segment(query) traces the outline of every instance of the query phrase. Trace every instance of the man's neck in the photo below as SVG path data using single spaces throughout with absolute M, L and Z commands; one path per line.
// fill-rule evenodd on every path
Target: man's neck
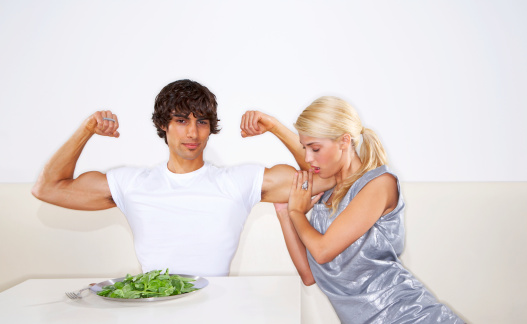
M 199 169 L 204 166 L 204 162 L 203 157 L 192 160 L 179 159 L 175 159 L 171 157 L 168 162 L 167 165 L 168 170 L 174 173 L 182 174 L 191 172 L 195 171 Z

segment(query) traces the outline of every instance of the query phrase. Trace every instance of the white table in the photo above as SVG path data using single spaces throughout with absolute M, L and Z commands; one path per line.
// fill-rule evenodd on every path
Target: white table
M 84 299 L 70 301 L 63 292 L 76 290 L 85 287 L 90 283 L 97 283 L 110 278 L 66 279 L 31 279 L 0 293 L 0 323 L 124 323 L 128 324 L 141 323 L 266 323 L 300 323 L 301 309 L 300 311 L 301 289 L 299 277 L 293 276 L 273 276 L 269 277 L 207 277 L 209 285 L 197 293 L 181 298 L 157 302 L 127 302 L 107 301 L 88 291 L 83 292 Z

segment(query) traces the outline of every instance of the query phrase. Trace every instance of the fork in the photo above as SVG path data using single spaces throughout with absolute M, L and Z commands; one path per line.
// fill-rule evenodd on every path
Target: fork
M 77 299 L 81 299 L 82 298 L 82 294 L 81 294 L 83 291 L 88 289 L 92 287 L 96 283 L 93 283 L 88 286 L 88 287 L 81 289 L 77 291 L 67 292 L 65 293 L 67 297 L 73 300 Z

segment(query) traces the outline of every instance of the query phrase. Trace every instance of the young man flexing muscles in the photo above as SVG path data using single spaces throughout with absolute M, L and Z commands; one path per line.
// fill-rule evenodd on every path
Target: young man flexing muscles
M 73 176 L 77 161 L 85 145 L 94 134 L 113 137 L 119 137 L 117 116 L 110 111 L 99 111 L 87 118 L 69 139 L 52 157 L 45 166 L 32 190 L 33 195 L 43 201 L 66 208 L 84 210 L 99 210 L 118 207 L 126 217 L 133 233 L 136 255 L 144 272 L 169 268 L 172 273 L 185 273 L 204 276 L 228 276 L 230 264 L 236 250 L 245 221 L 253 206 L 258 202 L 287 202 L 295 169 L 286 165 L 279 165 L 269 168 L 253 164 L 219 168 L 204 160 L 203 153 L 210 135 L 219 132 L 215 95 L 204 86 L 192 80 L 180 80 L 166 85 L 156 97 L 153 118 L 159 136 L 164 139 L 168 147 L 168 160 L 153 168 L 138 168 L 124 167 L 112 169 L 106 174 L 96 171 L 86 172 L 75 178 Z M 316 178 L 313 185 L 313 192 L 318 193 L 332 187 L 333 182 Z M 285 130 L 281 140 L 297 146 L 299 136 Z

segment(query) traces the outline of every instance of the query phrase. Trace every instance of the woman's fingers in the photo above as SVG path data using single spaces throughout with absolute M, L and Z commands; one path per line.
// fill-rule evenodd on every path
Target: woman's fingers
M 294 177 L 293 175 L 292 189 L 293 191 L 297 189 L 298 180 L 299 176 L 299 173 L 297 172 L 296 171 Z
M 322 192 L 318 194 L 311 199 L 310 209 L 313 208 L 314 205 L 319 201 L 322 196 L 324 192 Z
M 302 171 L 302 189 L 306 191 L 307 194 L 308 192 L 310 197 L 311 197 L 312 185 L 312 179 L 311 172 L 306 171 Z
M 309 190 L 311 193 L 313 186 L 313 173 L 310 169 L 308 172 L 308 180 Z
M 308 171 L 297 171 L 293 177 L 292 185 L 289 200 L 289 210 L 296 210 L 301 212 L 306 213 L 319 201 L 323 194 L 323 192 L 316 195 L 312 198 L 312 190 L 313 176 L 312 172 Z

